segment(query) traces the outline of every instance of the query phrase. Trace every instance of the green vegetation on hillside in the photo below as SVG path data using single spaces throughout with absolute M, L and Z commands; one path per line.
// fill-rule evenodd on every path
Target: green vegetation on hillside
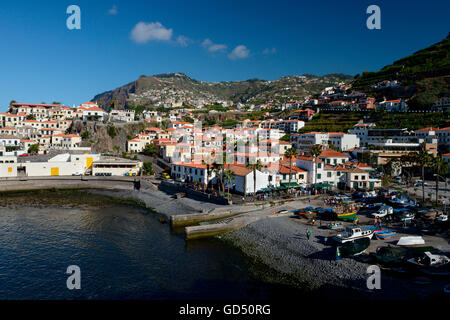
M 396 61 L 391 65 L 386 66 L 379 71 L 375 72 L 363 72 L 362 76 L 357 79 L 353 85 L 354 89 L 363 88 L 368 89 L 372 84 L 384 80 L 402 80 L 403 84 L 412 84 L 419 80 L 426 78 L 437 77 L 447 75 L 450 73 L 450 59 L 449 55 L 450 49 L 450 33 L 444 40 L 424 49 L 418 51 L 409 56 L 403 58 Z
M 379 99 L 384 97 L 391 98 L 411 98 L 408 102 L 409 109 L 428 109 L 441 96 L 446 93 L 450 92 L 450 33 L 444 40 L 396 61 L 392 65 L 388 65 L 376 72 L 369 72 L 365 71 L 361 74 L 356 74 L 353 89 L 369 93 Z M 399 80 L 404 88 L 404 92 L 399 88 L 391 88 L 379 90 L 371 88 L 372 85 L 384 80 Z
M 415 130 L 426 127 L 443 127 L 448 125 L 449 119 L 449 113 L 434 113 L 430 114 L 410 113 L 398 113 L 394 114 L 390 113 L 381 113 L 376 115 L 377 118 L 375 122 L 376 124 L 376 128 L 384 129 L 385 128 L 389 128 L 393 129 L 398 128 L 407 128 L 411 130 Z
M 300 133 L 311 132 L 346 132 L 350 129 L 367 114 L 362 112 L 355 112 L 333 113 L 321 112 L 314 116 L 313 119 L 305 123 L 305 127 L 299 130 Z

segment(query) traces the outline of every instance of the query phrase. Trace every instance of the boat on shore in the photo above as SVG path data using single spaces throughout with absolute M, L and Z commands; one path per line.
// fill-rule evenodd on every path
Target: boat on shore
M 295 212 L 295 215 L 302 217 L 309 218 L 315 217 L 317 214 L 316 210 L 312 207 L 305 207 L 307 208 L 300 209 Z
M 335 213 L 338 220 L 347 221 L 354 221 L 356 217 L 358 210 L 358 206 L 354 204 L 346 204 L 342 205 L 334 206 L 333 211 Z
M 344 232 L 335 236 L 334 238 L 337 242 L 342 243 L 344 243 L 354 241 L 359 239 L 368 238 L 369 240 L 373 237 L 374 233 L 374 231 L 369 229 L 363 229 L 359 227 L 351 226 L 347 226 Z
M 337 249 L 342 257 L 347 257 L 360 255 L 361 254 L 369 247 L 370 243 L 370 239 L 368 238 L 362 238 L 354 241 L 345 243 Z
M 448 278 L 450 275 L 450 259 L 446 255 L 442 254 L 434 254 L 429 251 L 425 251 L 421 256 L 417 256 L 406 260 L 407 267 L 411 268 L 412 270 L 423 274 L 429 276 L 439 277 L 443 277 Z
M 333 222 L 328 225 L 329 229 L 337 231 L 341 231 L 345 230 L 345 228 L 341 222 Z
M 357 213 L 357 210 L 353 210 L 355 211 L 341 212 L 343 213 L 337 213 L 337 219 L 344 221 L 354 221 L 355 218 Z
M 392 231 L 386 230 L 383 230 L 379 231 L 375 231 L 374 233 L 376 238 L 380 240 L 384 240 L 392 238 L 396 236 L 397 234 L 397 233 Z
M 421 245 L 425 244 L 425 243 L 424 239 L 420 236 L 404 236 L 406 237 L 401 237 L 397 243 L 397 245 L 402 246 Z

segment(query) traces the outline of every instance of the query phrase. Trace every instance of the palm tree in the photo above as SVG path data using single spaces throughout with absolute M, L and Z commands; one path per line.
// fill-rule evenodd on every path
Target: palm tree
M 316 185 L 317 179 L 317 158 L 321 155 L 322 151 L 320 145 L 315 144 L 317 145 L 312 146 L 311 150 L 310 152 L 314 160 L 314 185 Z
M 293 148 L 286 149 L 285 156 L 289 158 L 289 188 L 291 187 L 291 183 L 292 167 L 292 157 L 297 157 L 298 155 L 298 154 L 297 150 Z
M 252 170 L 253 172 L 254 191 L 254 198 L 256 198 L 256 171 L 261 169 L 263 167 L 260 160 L 257 160 L 256 163 L 252 164 L 249 164 L 246 166 L 247 168 Z
M 230 199 L 230 187 L 231 183 L 233 180 L 235 176 L 233 171 L 231 170 L 224 170 L 223 175 L 224 180 L 227 181 L 228 185 L 228 199 Z
M 425 186 L 425 167 L 431 164 L 432 158 L 432 157 L 427 151 L 425 147 L 425 144 L 421 144 L 421 147 L 419 151 L 414 153 L 410 153 L 410 156 L 413 163 L 417 166 L 421 168 L 422 186 L 422 202 L 425 203 L 425 190 L 424 192 Z
M 215 161 L 212 165 L 212 171 L 215 173 L 217 181 L 217 185 L 220 193 L 221 189 L 221 171 L 222 165 L 216 162 Z
M 436 206 L 438 203 L 439 183 L 439 175 L 443 175 L 447 173 L 449 168 L 447 163 L 445 159 L 439 156 L 440 157 L 436 157 L 433 159 L 433 163 L 432 165 L 435 172 L 436 178 Z

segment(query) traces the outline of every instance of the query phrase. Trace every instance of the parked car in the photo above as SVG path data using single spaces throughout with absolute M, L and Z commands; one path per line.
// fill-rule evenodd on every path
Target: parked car
M 413 184 L 414 187 L 418 187 L 423 185 L 422 184 L 425 186 L 428 186 L 428 183 L 426 182 L 421 181 L 423 180 L 416 180 Z
M 72 176 L 82 176 L 83 174 L 83 172 L 82 171 L 78 171 L 74 173 L 73 172 Z
M 276 213 L 281 214 L 286 214 L 290 212 L 287 210 L 280 210 Z
M 165 179 L 170 179 L 170 175 L 164 172 L 163 174 L 162 172 L 162 177 Z
M 372 213 L 372 217 L 377 218 L 381 218 L 391 214 L 393 214 L 393 208 L 389 206 L 381 206 L 376 212 Z

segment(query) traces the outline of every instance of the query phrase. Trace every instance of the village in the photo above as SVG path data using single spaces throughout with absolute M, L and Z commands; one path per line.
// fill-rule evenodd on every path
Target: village
M 449 287 L 441 280 L 448 275 L 447 239 L 450 190 L 447 185 L 448 167 L 450 160 L 450 126 L 444 116 L 440 126 L 415 126 L 411 128 L 381 124 L 376 119 L 401 116 L 424 117 L 446 114 L 450 105 L 448 97 L 442 96 L 429 111 L 409 110 L 407 100 L 379 100 L 352 90 L 350 85 L 341 83 L 322 90 L 319 95 L 304 100 L 243 106 L 226 101 L 210 101 L 204 100 L 174 101 L 168 105 L 142 109 L 130 108 L 105 110 L 103 102 L 87 102 L 71 108 L 58 103 L 38 104 L 11 102 L 6 113 L 0 113 L 0 184 L 4 191 L 54 189 L 88 189 L 95 193 L 111 195 L 119 199 L 134 199 L 158 214 L 160 223 L 170 222 L 171 231 L 185 234 L 185 241 L 214 236 L 231 242 L 246 254 L 297 280 L 298 266 L 302 265 L 302 279 L 307 279 L 311 285 L 324 288 L 330 284 L 347 286 L 349 281 L 365 281 L 367 265 L 376 264 L 384 269 L 384 283 L 388 282 L 391 295 L 406 290 L 412 294 L 411 283 L 394 280 L 403 275 L 438 278 L 419 294 L 430 294 Z M 101 152 L 96 151 L 92 142 L 94 131 L 88 132 L 88 127 L 104 127 L 111 139 L 117 135 L 117 128 L 134 124 L 138 132 L 120 140 L 123 145 Z M 317 118 L 331 119 L 348 114 L 353 120 L 346 130 L 328 130 L 341 124 L 330 121 L 314 126 Z M 221 124 L 203 116 L 219 114 L 240 114 L 240 118 L 226 118 Z M 384 81 L 372 85 L 373 89 L 399 86 L 397 81 Z M 319 255 L 320 259 L 303 258 L 308 254 Z M 316 269 L 329 270 L 318 275 Z M 324 128 L 321 132 L 307 128 Z M 384 298 L 390 295 L 383 291 Z

